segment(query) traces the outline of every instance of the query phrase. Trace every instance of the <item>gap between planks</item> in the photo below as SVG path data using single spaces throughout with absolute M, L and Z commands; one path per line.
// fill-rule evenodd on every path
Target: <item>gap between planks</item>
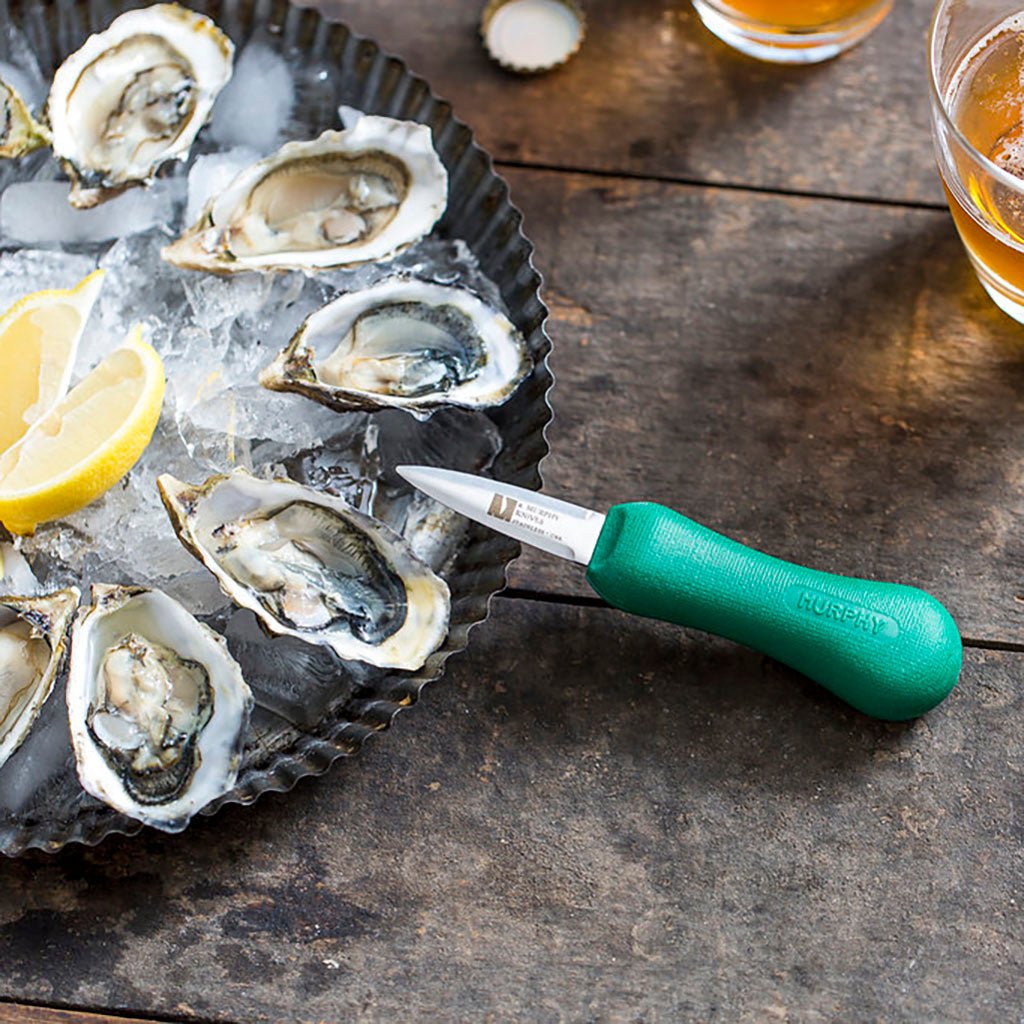
M 900 208 L 936 212 L 948 211 L 948 205 L 941 201 L 909 200 L 793 189 L 779 187 L 751 185 L 737 182 L 720 181 L 645 172 L 635 172 L 621 169 L 609 170 L 581 166 L 550 164 L 533 161 L 520 161 L 496 158 L 493 162 L 496 169 L 566 174 L 610 180 L 624 180 L 699 188 L 710 188 L 748 194 L 856 204 L 878 207 Z
M 112 1012 L 107 1010 L 89 1010 L 60 1006 L 8 1002 L 0 1000 L 0 1024 L 213 1024 L 205 1018 L 189 1016 L 153 1016 L 146 1010 L 146 1016 L 138 1016 L 139 1011 Z M 232 1024 L 219 1019 L 217 1024 Z
M 598 609 L 612 609 L 613 607 L 597 596 L 580 595 L 515 588 L 508 588 L 498 594 L 498 598 Z M 1024 642 L 979 639 L 961 635 L 961 640 L 965 648 L 1013 653 L 1024 653 Z M 4 1023 L 0 1017 L 0 1024 Z

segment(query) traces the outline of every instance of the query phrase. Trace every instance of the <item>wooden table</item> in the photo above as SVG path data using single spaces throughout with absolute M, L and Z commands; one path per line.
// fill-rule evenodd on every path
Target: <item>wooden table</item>
M 509 179 L 546 276 L 557 382 L 547 488 L 596 507 L 641 496 L 668 503 L 745 542 L 834 571 L 898 580 L 930 589 L 950 606 L 968 643 L 962 684 L 945 706 L 908 726 L 870 722 L 782 666 L 725 641 L 619 615 L 590 598 L 577 568 L 531 553 L 514 566 L 511 591 L 419 707 L 347 765 L 247 810 L 233 808 L 175 838 L 154 834 L 0 864 L 0 996 L 9 1001 L 166 1021 L 641 1022 L 1016 1022 L 1024 1004 L 1024 461 L 1024 331 L 992 308 L 971 274 L 941 200 L 928 133 L 923 41 L 931 0 L 903 0 L 874 38 L 834 63 L 806 70 L 765 67 L 735 55 L 707 35 L 684 0 L 590 0 L 591 31 L 580 57 L 557 74 L 521 81 L 491 66 L 474 36 L 480 1 L 335 0 L 336 13 L 411 61 L 474 127 Z M 84 1021 L 80 1013 L 0 1006 L 0 1021 Z

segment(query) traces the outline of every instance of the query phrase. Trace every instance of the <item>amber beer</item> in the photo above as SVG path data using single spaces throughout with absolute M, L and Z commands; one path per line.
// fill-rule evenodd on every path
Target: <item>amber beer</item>
M 781 28 L 807 29 L 843 21 L 860 15 L 877 6 L 875 0 L 780 0 L 730 0 L 725 5 L 743 16 Z
M 1011 178 L 987 172 L 984 163 L 975 168 L 970 160 L 960 160 L 943 169 L 943 182 L 957 228 L 987 287 L 1016 299 L 1015 293 L 1024 293 L 1024 82 L 1024 11 L 1006 20 L 975 43 L 953 73 L 943 101 L 950 118 L 971 147 Z
M 778 63 L 812 63 L 831 58 L 859 42 L 882 21 L 891 9 L 893 0 L 693 0 L 694 6 L 706 26 L 726 43 L 751 56 Z

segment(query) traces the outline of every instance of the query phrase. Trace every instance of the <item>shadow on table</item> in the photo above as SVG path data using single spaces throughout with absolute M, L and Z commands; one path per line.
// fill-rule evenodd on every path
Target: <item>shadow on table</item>
M 699 351 L 684 350 L 677 369 L 677 393 L 693 392 L 694 379 L 702 382 L 692 401 L 655 408 L 663 455 L 659 475 L 689 481 L 697 496 L 722 492 L 724 503 L 709 523 L 746 542 L 771 545 L 773 553 L 832 571 L 947 589 L 946 571 L 959 567 L 952 610 L 968 635 L 1000 635 L 981 631 L 1003 628 L 1002 639 L 1017 639 L 1013 607 L 979 619 L 979 610 L 994 599 L 980 590 L 1014 563 L 1015 538 L 1009 522 L 998 512 L 1019 505 L 1019 440 L 1024 412 L 1024 330 L 996 309 L 979 286 L 947 217 L 917 212 L 896 223 L 880 218 L 877 240 L 857 243 L 850 253 L 837 252 L 833 271 L 806 252 L 773 275 L 767 271 L 733 308 L 715 295 L 714 343 Z M 694 460 L 693 444 L 672 444 L 666 439 L 691 435 L 693 422 L 709 424 L 705 460 Z
M 648 936 L 630 940 L 633 916 L 677 906 L 745 921 L 746 907 L 798 907 L 840 874 L 892 863 L 902 839 L 885 824 L 922 781 L 903 762 L 918 760 L 936 717 L 904 727 L 869 721 L 789 671 L 732 644 L 616 612 L 518 600 L 498 601 L 490 625 L 477 631 L 471 655 L 454 659 L 446 680 L 427 689 L 422 705 L 351 763 L 247 809 L 231 808 L 177 836 L 144 835 L 0 865 L 0 940 L 5 948 L 4 993 L 103 1005 L 156 1010 L 239 1020 L 238 1007 L 262 1007 L 260 1019 L 293 1019 L 295 1007 L 323 999 L 316 1019 L 329 1019 L 352 996 L 352 981 L 397 994 L 407 987 L 406 973 L 499 961 L 510 943 L 530 960 L 559 942 L 596 942 L 635 970 L 647 963 Z M 870 833 L 859 847 L 845 838 L 862 826 Z M 660 938 L 653 948 L 659 956 L 674 955 Z

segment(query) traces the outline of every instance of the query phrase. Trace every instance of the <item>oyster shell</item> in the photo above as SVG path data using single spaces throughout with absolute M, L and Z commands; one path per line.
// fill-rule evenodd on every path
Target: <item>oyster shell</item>
M 231 77 L 234 46 L 210 19 L 174 4 L 162 4 L 123 13 L 103 32 L 90 36 L 79 50 L 69 56 L 54 74 L 47 107 L 54 151 L 73 181 L 70 203 L 78 207 L 91 207 L 131 186 L 149 184 L 160 165 L 171 159 L 185 159 L 196 136 L 208 119 L 216 96 Z
M 275 154 L 240 172 L 233 181 L 207 204 L 197 221 L 163 252 L 163 258 L 178 266 L 224 274 L 249 270 L 316 270 L 391 258 L 429 233 L 447 206 L 448 175 L 433 146 L 428 126 L 379 116 L 363 116 L 347 131 L 325 131 L 317 140 L 287 143 Z
M 133 587 L 93 585 L 91 606 L 80 614 L 74 626 L 67 695 L 70 729 L 80 783 L 88 792 L 124 814 L 166 831 L 181 831 L 196 812 L 234 787 L 253 698 L 223 638 L 195 619 L 176 601 L 159 591 Z
M 0 767 L 24 740 L 53 688 L 66 648 L 67 633 L 80 596 L 78 589 L 71 588 L 40 597 L 0 597 Z
M 34 119 L 22 97 L 11 85 L 0 78 L 0 158 L 16 158 L 49 144 L 50 138 L 48 130 Z
M 289 635 L 332 648 L 342 658 L 360 660 L 376 666 L 416 670 L 441 645 L 449 627 L 450 596 L 447 584 L 413 553 L 404 539 L 382 523 L 353 509 L 343 500 L 287 480 L 262 481 L 240 470 L 228 476 L 216 476 L 195 488 L 164 474 L 157 482 L 177 535 L 185 547 L 215 574 L 224 592 L 242 607 L 252 610 L 272 633 Z
M 271 390 L 296 392 L 340 411 L 400 407 L 422 417 L 441 404 L 476 408 L 500 405 L 510 397 L 532 366 L 523 338 L 508 318 L 467 290 L 411 278 L 392 278 L 372 287 L 341 296 L 308 317 L 284 351 L 260 375 L 260 384 Z

